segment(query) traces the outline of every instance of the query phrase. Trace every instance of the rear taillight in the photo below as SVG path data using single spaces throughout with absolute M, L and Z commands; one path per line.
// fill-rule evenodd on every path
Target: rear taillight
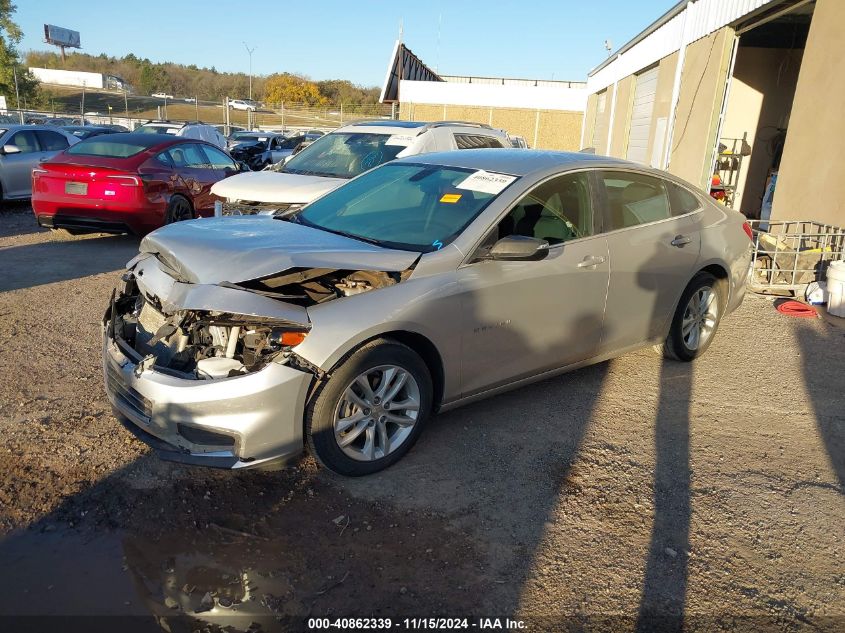
M 753 234 L 752 229 L 749 222 L 747 222 L 747 221 L 743 223 L 743 229 L 749 239 L 753 241 Z
M 39 168 L 33 168 L 32 171 L 32 176 L 35 177 L 45 174 L 49 173 L 48 170 L 43 169 Z
M 106 177 L 106 179 L 113 182 L 116 182 L 124 186 L 132 186 L 137 187 L 142 186 L 142 182 L 137 176 L 129 175 L 110 175 Z

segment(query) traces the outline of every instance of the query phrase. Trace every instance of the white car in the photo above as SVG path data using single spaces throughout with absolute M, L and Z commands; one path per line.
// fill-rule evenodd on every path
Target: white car
M 219 132 L 215 126 L 199 123 L 179 123 L 167 121 L 152 121 L 135 129 L 133 133 L 162 134 L 173 135 L 181 137 L 199 139 L 213 144 L 225 150 L 227 149 L 227 139 Z
M 258 108 L 258 103 L 248 99 L 243 100 L 229 100 L 229 106 L 231 109 L 249 111 L 254 111 Z
M 163 93 L 155 93 L 150 96 L 157 98 L 168 99 L 174 99 L 174 96 L 169 94 Z
M 353 123 L 323 136 L 284 162 L 263 171 L 239 174 L 216 183 L 211 192 L 227 201 L 223 205 L 223 215 L 280 214 L 299 208 L 366 171 L 397 158 L 439 151 L 479 148 L 509 148 L 511 144 L 506 132 L 482 124 L 454 121 L 428 122 L 371 120 Z

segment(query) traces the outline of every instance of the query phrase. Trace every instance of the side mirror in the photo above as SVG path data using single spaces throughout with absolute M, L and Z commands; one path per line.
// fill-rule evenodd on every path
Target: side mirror
M 241 172 L 247 172 L 251 171 L 251 168 L 246 163 L 242 161 L 238 161 L 237 166 L 238 164 L 238 171 Z
M 13 154 L 21 153 L 21 149 L 17 145 L 13 144 L 6 144 L 2 149 L 2 153 L 6 155 Z
M 546 257 L 549 251 L 549 243 L 545 240 L 537 238 L 515 235 L 510 235 L 499 240 L 494 244 L 489 253 L 489 259 L 498 260 L 521 261 L 529 261 L 540 260 Z

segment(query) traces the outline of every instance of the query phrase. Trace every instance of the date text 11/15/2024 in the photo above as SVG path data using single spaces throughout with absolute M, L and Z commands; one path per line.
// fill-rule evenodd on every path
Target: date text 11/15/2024
M 396 620 L 389 618 L 308 618 L 308 630 L 354 629 L 365 630 L 371 629 L 378 630 L 444 630 L 448 629 L 463 630 L 525 630 L 526 626 L 525 621 L 506 618 L 407 618 Z

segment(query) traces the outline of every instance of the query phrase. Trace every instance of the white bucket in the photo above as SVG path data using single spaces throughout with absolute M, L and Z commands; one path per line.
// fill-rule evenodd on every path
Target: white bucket
M 840 317 L 845 317 L 845 261 L 835 261 L 830 264 L 827 270 L 827 289 L 828 297 L 827 310 L 829 314 Z

